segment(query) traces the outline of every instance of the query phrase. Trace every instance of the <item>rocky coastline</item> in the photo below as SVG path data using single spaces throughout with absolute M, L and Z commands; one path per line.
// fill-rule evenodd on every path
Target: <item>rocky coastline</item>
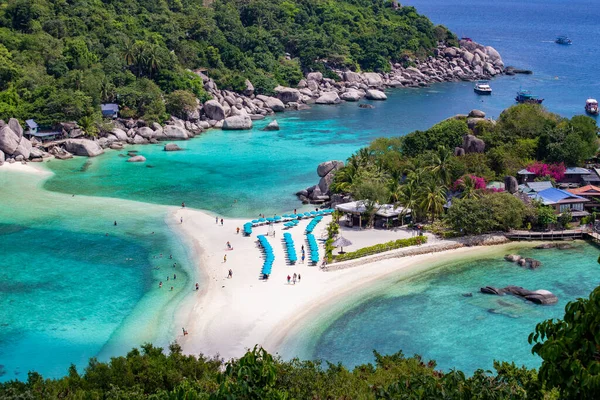
M 144 144 L 191 139 L 208 129 L 239 130 L 252 129 L 253 121 L 287 110 L 307 110 L 311 104 L 338 104 L 344 101 L 357 102 L 363 99 L 378 101 L 387 100 L 384 90 L 391 88 L 424 87 L 437 82 L 470 81 L 492 78 L 500 74 L 522 72 L 511 67 L 505 69 L 501 56 L 493 47 L 485 46 L 471 41 L 461 40 L 458 47 L 450 47 L 440 44 L 433 55 L 424 60 L 407 60 L 402 64 L 397 63 L 390 66 L 390 72 L 385 73 L 332 70 L 338 79 L 325 78 L 321 72 L 310 72 L 298 84 L 296 88 L 277 86 L 274 96 L 257 95 L 251 82 L 246 80 L 246 88 L 240 93 L 219 89 L 213 80 L 200 71 L 194 71 L 203 79 L 204 87 L 213 97 L 188 114 L 185 119 L 171 117 L 164 125 L 149 123 L 140 119 L 117 119 L 112 122 L 112 128 L 101 130 L 96 138 L 86 137 L 85 132 L 74 122 L 60 123 L 60 129 L 64 139 L 44 144 L 35 138 L 27 139 L 17 119 L 11 118 L 8 123 L 0 120 L 0 166 L 5 162 L 40 162 L 45 158 L 70 159 L 73 155 L 93 157 L 103 153 L 104 149 L 122 150 L 126 144 Z M 320 204 L 327 202 L 328 183 L 334 178 L 322 176 L 318 191 L 312 190 L 306 194 L 302 193 L 306 200 Z M 482 145 L 474 138 L 467 138 L 463 147 L 465 151 L 479 151 Z M 278 130 L 280 126 L 275 121 L 264 130 Z M 359 106 L 371 106 L 362 102 Z

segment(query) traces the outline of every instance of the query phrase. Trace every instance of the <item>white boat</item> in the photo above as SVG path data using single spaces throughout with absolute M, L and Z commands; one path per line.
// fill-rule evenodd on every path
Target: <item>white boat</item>
M 593 115 L 597 115 L 599 114 L 599 110 L 598 101 L 595 99 L 590 98 L 586 100 L 585 109 L 586 113 Z
M 487 81 L 480 81 L 475 84 L 474 91 L 478 94 L 485 95 L 489 95 L 492 93 L 492 89 Z

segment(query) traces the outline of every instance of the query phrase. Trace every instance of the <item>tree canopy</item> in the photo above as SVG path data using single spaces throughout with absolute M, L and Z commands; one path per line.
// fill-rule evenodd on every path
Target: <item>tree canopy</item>
M 82 0 L 66 2 L 62 0 L 13 0 L 0 8 L 0 119 L 16 117 L 22 120 L 34 117 L 41 125 L 93 115 L 101 102 L 117 102 L 129 108 L 131 115 L 155 121 L 164 117 L 164 111 L 155 104 L 172 91 L 188 91 L 203 101 L 207 97 L 201 77 L 189 71 L 199 69 L 209 74 L 221 89 L 244 90 L 246 77 L 253 82 L 258 93 L 270 93 L 277 84 L 296 85 L 306 71 L 328 72 L 328 67 L 349 68 L 355 70 L 388 70 L 391 62 L 404 62 L 410 57 L 431 55 L 439 40 L 456 43 L 455 37 L 443 27 L 435 26 L 412 7 L 393 9 L 389 0 L 217 0 L 213 1 L 193 0 Z M 145 100 L 132 104 L 131 96 L 142 98 L 143 88 L 149 88 Z

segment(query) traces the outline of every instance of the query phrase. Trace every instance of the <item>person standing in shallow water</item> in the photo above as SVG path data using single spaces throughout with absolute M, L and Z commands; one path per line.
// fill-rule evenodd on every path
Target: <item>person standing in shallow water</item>
M 216 216 L 215 219 L 215 223 L 218 224 L 218 216 Z

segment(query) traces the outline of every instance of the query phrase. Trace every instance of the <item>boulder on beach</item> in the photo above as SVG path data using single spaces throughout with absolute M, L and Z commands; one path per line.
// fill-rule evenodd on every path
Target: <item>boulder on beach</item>
M 279 131 L 280 129 L 277 120 L 272 120 L 267 126 L 263 128 L 263 131 Z
M 341 100 L 339 97 L 337 92 L 331 91 L 333 92 L 325 92 L 321 94 L 321 95 L 316 101 L 317 104 L 337 104 L 341 102 Z
M 281 112 L 285 110 L 285 106 L 282 101 L 277 98 L 268 96 L 260 95 L 259 95 L 255 97 L 261 101 L 265 104 L 265 106 L 269 108 L 275 112 Z
M 85 139 L 68 139 L 63 142 L 63 145 L 66 151 L 75 155 L 80 156 L 94 157 L 99 155 L 103 153 L 104 151 L 97 142 L 91 140 Z
M 126 161 L 129 162 L 145 162 L 146 160 L 145 156 L 137 155 L 135 156 L 131 157 Z
M 222 129 L 225 130 L 246 130 L 252 128 L 252 119 L 247 115 L 237 115 L 226 118 L 223 122 Z
M 12 155 L 19 145 L 20 139 L 16 133 L 11 129 L 9 125 L 4 125 L 0 130 L 0 150 L 4 152 L 4 153 L 8 155 Z
M 340 94 L 340 98 L 345 101 L 355 102 L 360 100 L 361 96 L 361 94 L 358 90 L 354 89 L 348 89 L 347 91 Z
M 284 87 L 279 90 L 278 89 L 277 97 L 285 104 L 292 102 L 297 102 L 301 99 L 302 95 L 298 89 L 295 89 L 287 87 Z
M 19 144 L 16 149 L 12 156 L 15 156 L 22 155 L 25 160 L 29 159 L 32 148 L 32 144 L 31 143 L 27 138 L 23 137 L 21 137 Z
M 0 165 L 4 165 L 3 164 L 5 161 L 5 155 L 3 151 L 1 149 L 0 151 Z
M 23 129 L 20 124 L 18 120 L 14 118 L 10 118 L 8 122 L 8 125 L 15 134 L 20 138 L 22 138 L 23 134 Z
M 178 151 L 183 150 L 175 143 L 169 143 L 164 146 L 164 151 Z
M 381 91 L 373 89 L 369 89 L 371 90 L 367 90 L 365 97 L 370 100 L 387 100 L 387 97 L 385 93 Z

